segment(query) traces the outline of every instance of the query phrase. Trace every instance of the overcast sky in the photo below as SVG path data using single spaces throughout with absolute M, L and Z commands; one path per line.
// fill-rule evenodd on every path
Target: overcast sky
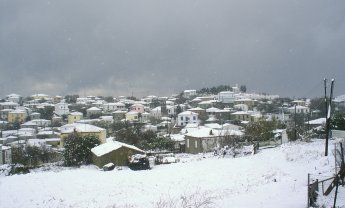
M 186 89 L 198 89 L 222 84 L 233 85 L 246 85 L 249 91 L 300 97 L 323 96 L 323 78 L 336 78 L 335 94 L 345 94 L 345 1 L 305 0 L 185 0 L 122 0 L 50 0 L 0 0 L 0 97 L 15 92 L 24 96 L 36 93 L 45 93 L 51 95 L 63 95 L 77 93 L 81 95 L 131 95 L 137 96 L 150 95 L 170 95 Z

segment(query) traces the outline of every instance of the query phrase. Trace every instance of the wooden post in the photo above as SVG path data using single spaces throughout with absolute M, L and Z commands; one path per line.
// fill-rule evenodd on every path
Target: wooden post
M 338 178 L 339 179 L 338 175 L 337 174 L 335 179 L 336 183 L 336 188 L 335 192 L 334 201 L 333 208 L 336 208 L 336 202 L 338 190 L 339 182 Z

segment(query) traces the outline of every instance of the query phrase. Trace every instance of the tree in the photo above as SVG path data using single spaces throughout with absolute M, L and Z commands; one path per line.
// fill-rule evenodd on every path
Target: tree
M 48 120 L 52 120 L 52 118 L 54 114 L 54 106 L 46 106 L 43 108 L 41 108 L 36 111 L 41 114 L 41 118 L 44 119 Z
M 79 99 L 79 95 L 66 95 L 65 98 L 64 97 L 66 103 L 76 103 L 77 99 L 78 97 Z
M 70 134 L 66 140 L 65 139 L 63 156 L 64 160 L 64 164 L 67 166 L 77 166 L 85 164 L 90 164 L 92 161 L 92 156 L 91 149 L 96 146 L 100 144 L 100 141 L 95 137 L 91 135 L 83 136 L 79 135 L 77 132 L 73 132 L 75 133 Z
M 114 98 L 112 96 L 111 96 L 104 97 L 104 100 L 109 103 L 110 103 L 114 102 Z
M 278 126 L 278 125 L 277 121 L 274 120 L 272 121 L 261 120 L 256 122 L 251 122 L 246 126 L 245 131 L 247 136 L 252 140 L 266 141 L 272 138 L 273 138 L 273 130 L 277 128 Z
M 246 93 L 247 90 L 246 85 L 241 85 L 240 88 L 240 92 L 245 93 Z
M 335 113 L 331 120 L 331 129 L 338 130 L 345 130 L 345 121 L 344 117 L 340 113 L 336 113 L 336 115 Z
M 174 145 L 175 143 L 169 138 L 162 137 L 158 137 L 155 132 L 151 131 L 146 131 L 141 134 L 139 144 L 138 142 L 138 147 L 144 150 L 172 150 L 174 149 Z

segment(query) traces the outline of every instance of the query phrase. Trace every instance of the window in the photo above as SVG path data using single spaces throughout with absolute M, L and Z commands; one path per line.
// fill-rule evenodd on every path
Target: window
M 189 139 L 187 139 L 187 142 L 186 147 L 189 148 Z
M 198 145 L 196 140 L 195 143 L 195 148 L 198 148 Z
M 182 116 L 180 117 L 181 121 L 183 121 L 183 117 Z
M 196 116 L 193 116 L 193 120 L 196 120 Z

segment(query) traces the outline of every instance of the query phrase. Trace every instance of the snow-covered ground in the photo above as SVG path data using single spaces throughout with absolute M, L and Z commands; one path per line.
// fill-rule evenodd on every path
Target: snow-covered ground
M 334 159 L 332 153 L 329 157 L 324 157 L 324 140 L 315 140 L 310 143 L 289 143 L 280 147 L 262 150 L 257 154 L 239 158 L 220 158 L 214 157 L 210 154 L 204 155 L 180 155 L 182 161 L 174 164 L 154 166 L 151 170 L 139 171 L 133 171 L 127 168 L 106 172 L 100 171 L 96 166 L 87 166 L 80 168 L 57 168 L 47 171 L 40 170 L 24 175 L 0 176 L 0 208 L 15 207 L 107 207 L 155 207 L 159 208 L 168 207 L 268 207 L 307 207 L 307 174 L 311 173 L 314 178 L 319 177 L 321 179 L 327 176 L 332 176 L 334 172 Z M 345 189 L 341 187 L 337 204 L 339 206 L 345 207 Z M 331 208 L 333 201 L 331 197 L 325 198 L 321 197 L 320 202 Z M 333 140 L 330 145 L 332 147 Z

